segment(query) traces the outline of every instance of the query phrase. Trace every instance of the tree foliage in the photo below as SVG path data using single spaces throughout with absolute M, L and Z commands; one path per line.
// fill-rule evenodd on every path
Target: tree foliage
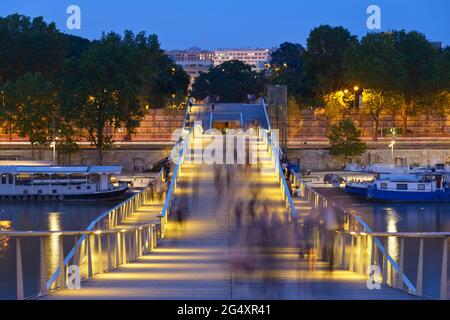
M 305 56 L 305 82 L 304 80 L 305 89 L 311 100 L 317 103 L 322 103 L 326 95 L 332 92 L 343 90 L 348 83 L 344 70 L 344 54 L 348 48 L 357 43 L 357 38 L 346 29 L 342 27 L 333 27 L 326 25 L 322 25 L 312 30 L 307 41 L 307 50 Z
M 270 63 L 270 72 L 269 76 L 272 84 L 287 85 L 290 95 L 298 97 L 302 95 L 303 91 L 304 61 L 306 51 L 300 44 L 285 42 L 280 45 L 280 47 L 272 53 Z
M 17 78 L 27 73 L 40 73 L 47 79 L 54 82 L 61 70 L 61 66 L 65 59 L 69 57 L 78 55 L 90 45 L 88 40 L 73 36 L 66 35 L 59 32 L 55 23 L 51 23 L 47 24 L 42 17 L 31 18 L 23 15 L 14 14 L 0 19 L 0 84 L 9 80 L 13 81 Z
M 16 81 L 6 83 L 3 87 L 6 97 L 6 104 L 9 111 L 12 125 L 10 130 L 22 137 L 29 137 L 32 148 L 32 155 L 34 160 L 34 150 L 36 145 L 44 145 L 49 143 L 52 139 L 54 124 L 54 118 L 58 108 L 57 92 L 54 85 L 45 79 L 43 75 L 39 73 L 35 74 L 28 73 L 17 78 Z
M 360 156 L 366 151 L 367 147 L 365 143 L 361 141 L 360 136 L 361 132 L 350 119 L 343 119 L 336 124 L 331 126 L 330 132 L 328 136 L 331 145 L 330 154 L 339 157 L 343 157 L 346 164 L 348 158 Z
M 258 95 L 262 93 L 264 85 L 263 79 L 263 75 L 251 70 L 251 66 L 237 60 L 232 60 L 222 63 L 221 65 L 211 68 L 208 73 L 202 73 L 194 84 L 193 86 L 192 95 L 197 99 L 203 100 L 208 96 L 219 96 L 221 102 L 245 102 L 248 94 L 254 95 Z

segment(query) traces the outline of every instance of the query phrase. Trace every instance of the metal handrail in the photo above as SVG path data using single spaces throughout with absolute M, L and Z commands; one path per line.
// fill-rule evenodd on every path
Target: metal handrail
M 390 285 L 402 290 L 404 283 L 409 292 L 421 296 L 423 295 L 423 264 L 424 258 L 423 253 L 424 239 L 443 239 L 443 255 L 441 271 L 441 282 L 440 299 L 447 299 L 447 252 L 448 238 L 450 238 L 450 232 L 374 232 L 358 214 L 354 209 L 347 210 L 333 203 L 331 205 L 340 209 L 346 214 L 350 214 L 358 223 L 362 228 L 363 231 L 345 230 L 338 231 L 339 234 L 352 237 L 352 243 L 354 237 L 359 238 L 372 239 L 372 245 L 375 245 L 382 254 L 384 258 L 383 263 L 383 282 L 387 282 L 387 275 L 385 270 L 389 263 L 398 275 L 396 282 L 391 281 Z M 404 239 L 420 239 L 419 255 L 418 258 L 418 271 L 416 285 L 415 287 L 410 279 L 404 274 Z M 398 263 L 389 255 L 379 238 L 389 238 L 394 236 L 400 240 L 400 257 Z M 303 187 L 302 194 L 310 201 L 309 194 L 313 194 L 327 203 L 326 199 L 322 194 L 308 186 L 305 181 L 300 178 L 297 173 L 292 171 L 292 176 L 296 179 L 295 184 Z M 372 249 L 371 256 L 372 261 L 376 254 Z
M 203 133 L 203 128 L 197 125 L 192 127 L 189 132 L 185 139 L 183 140 L 183 144 L 178 156 L 178 160 L 175 166 L 172 176 L 171 182 L 168 189 L 165 202 L 160 216 L 161 218 L 161 227 L 162 237 L 164 237 L 164 232 L 165 232 L 168 215 L 169 210 L 174 197 L 175 190 L 177 185 L 177 180 L 179 175 L 181 171 L 181 166 L 184 161 L 186 150 L 192 134 L 194 133 L 195 128 L 199 128 Z M 175 145 L 174 151 L 176 147 Z
M 99 226 L 100 222 L 111 215 L 112 213 L 122 209 L 123 208 L 134 202 L 144 195 L 147 191 L 148 193 L 152 185 L 151 183 L 148 187 L 124 201 L 112 208 L 107 210 L 92 221 L 86 229 L 86 232 L 92 231 L 97 226 Z M 60 269 L 59 266 L 55 272 L 49 280 L 47 284 L 47 289 L 50 289 L 57 280 L 59 276 Z M 74 256 L 76 249 L 75 245 L 69 252 L 64 260 L 64 266 L 66 267 Z M 154 181 L 162 180 L 164 175 L 164 167 L 153 180 Z M 82 245 L 86 238 L 84 233 L 81 238 L 78 240 L 77 245 L 79 247 Z M 1 231 L 0 235 L 4 235 Z
M 264 112 L 268 128 L 268 131 L 271 132 L 272 132 L 272 130 L 269 118 L 267 111 L 267 107 L 265 102 L 264 97 L 261 97 L 262 105 Z
M 296 219 L 298 217 L 296 208 L 291 195 L 290 190 L 287 184 L 279 159 L 279 154 L 274 146 L 271 138 L 268 131 L 262 128 L 263 136 L 267 142 L 271 155 L 272 161 L 274 161 L 275 169 L 279 178 L 284 194 L 285 194 L 287 206 L 290 210 L 290 214 L 291 218 Z

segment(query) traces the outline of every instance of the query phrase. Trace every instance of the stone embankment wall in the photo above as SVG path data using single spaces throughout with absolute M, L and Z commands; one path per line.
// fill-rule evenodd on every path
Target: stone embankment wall
M 317 138 L 325 138 L 329 124 L 326 117 L 320 109 L 312 110 L 302 110 L 300 114 L 291 115 L 288 125 L 288 138 L 290 143 L 295 143 L 299 140 L 305 140 Z M 445 117 L 433 115 L 418 115 L 413 117 L 408 117 L 408 125 L 409 135 L 413 137 L 439 137 L 446 136 L 450 138 L 450 116 Z M 369 116 L 362 116 L 353 111 L 345 115 L 353 120 L 361 130 L 361 136 L 371 138 L 373 133 L 373 119 Z M 379 129 L 398 128 L 402 128 L 402 117 L 398 115 L 394 115 L 386 113 L 381 115 L 379 125 Z

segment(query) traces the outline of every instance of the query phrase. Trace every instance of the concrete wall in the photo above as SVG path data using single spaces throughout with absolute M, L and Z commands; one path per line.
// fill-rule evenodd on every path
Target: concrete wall
M 289 149 L 288 156 L 295 164 L 298 158 L 300 162 L 301 169 L 320 170 L 339 169 L 343 164 L 340 159 L 333 157 L 329 154 L 329 149 L 323 148 L 317 148 L 297 149 Z M 398 164 L 410 165 L 416 163 L 422 165 L 434 164 L 440 162 L 446 162 L 450 163 L 450 148 L 444 148 L 440 149 L 434 148 L 433 149 L 421 148 L 415 148 L 407 148 L 394 150 L 394 155 Z M 359 159 L 352 162 L 360 162 L 361 164 L 378 163 L 392 163 L 392 158 L 390 149 L 385 148 L 383 149 L 368 149 Z
M 307 109 L 296 115 L 292 115 L 288 122 L 288 135 L 289 143 L 295 143 L 295 140 L 313 138 L 325 138 L 329 123 L 322 109 L 311 110 Z M 444 135 L 450 137 L 450 116 L 445 117 L 429 115 L 419 115 L 408 118 L 408 128 L 412 133 L 411 135 L 417 137 L 439 137 Z M 353 110 L 348 112 L 344 116 L 349 118 L 356 122 L 361 131 L 363 137 L 371 137 L 373 132 L 373 119 L 369 116 L 363 116 L 358 114 Z M 380 118 L 379 129 L 383 128 L 402 127 L 402 118 L 398 115 L 394 116 L 388 113 L 383 113 Z

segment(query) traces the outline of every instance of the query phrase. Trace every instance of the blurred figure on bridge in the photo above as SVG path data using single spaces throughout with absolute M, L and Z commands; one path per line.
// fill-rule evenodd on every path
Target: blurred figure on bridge
M 319 231 L 320 221 L 320 215 L 318 209 L 313 208 L 308 215 L 304 218 L 303 228 L 300 235 L 302 248 L 301 252 L 306 253 L 308 261 L 309 272 L 314 272 L 316 267 L 316 263 L 318 255 L 315 243 L 316 243 L 317 235 Z
M 242 201 L 238 201 L 235 207 L 234 212 L 236 224 L 236 228 L 238 232 L 241 228 L 242 224 L 242 209 L 243 205 Z
M 339 227 L 335 211 L 333 206 L 330 206 L 323 209 L 324 231 L 324 235 L 325 257 L 329 264 L 329 271 L 332 272 L 334 265 L 334 245 L 335 241 L 336 233 Z

